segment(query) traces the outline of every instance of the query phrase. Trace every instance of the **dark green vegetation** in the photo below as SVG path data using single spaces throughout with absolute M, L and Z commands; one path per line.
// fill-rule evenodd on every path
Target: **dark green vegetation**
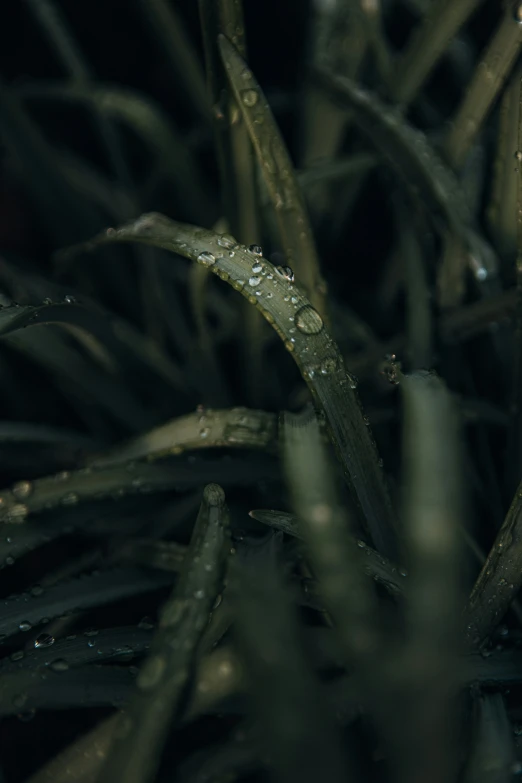
M 493 0 L 103 0 L 18 0 L 2 11 L 0 50 L 0 783 L 366 783 L 506 783 L 522 776 L 522 396 L 522 4 Z

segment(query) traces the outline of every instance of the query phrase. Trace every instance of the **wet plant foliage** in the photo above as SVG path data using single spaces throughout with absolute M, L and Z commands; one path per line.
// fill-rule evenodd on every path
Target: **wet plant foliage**
M 1 9 L 0 61 L 0 783 L 512 783 L 522 777 L 522 214 L 522 3 L 511 0 L 112 0 L 20 0 Z

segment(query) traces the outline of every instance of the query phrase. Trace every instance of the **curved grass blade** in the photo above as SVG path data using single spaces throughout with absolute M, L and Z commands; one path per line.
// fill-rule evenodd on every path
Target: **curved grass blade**
M 507 9 L 498 27 L 481 58 L 474 75 L 466 90 L 466 94 L 451 124 L 446 140 L 447 157 L 454 168 L 459 169 L 463 164 L 467 154 L 478 134 L 491 107 L 501 91 L 522 47 L 522 12 L 518 6 L 514 8 L 512 3 L 508 3 Z
M 347 660 L 353 665 L 367 664 L 375 656 L 379 642 L 377 601 L 373 586 L 364 576 L 356 542 L 350 530 L 350 520 L 338 501 L 331 471 L 322 442 L 317 417 L 308 411 L 299 415 L 284 413 L 282 434 L 285 471 L 293 505 L 301 524 L 300 531 L 305 543 L 306 554 L 318 582 L 318 589 L 333 620 L 336 632 Z
M 162 610 L 159 631 L 153 643 L 151 654 L 141 669 L 137 683 L 138 689 L 125 717 L 120 721 L 120 729 L 101 772 L 100 783 L 117 779 L 123 783 L 144 783 L 152 779 L 160 763 L 160 752 L 173 717 L 180 719 L 183 703 L 191 678 L 198 647 L 214 603 L 222 587 L 226 559 L 229 551 L 228 517 L 223 490 L 216 484 L 205 487 L 201 507 L 181 574 L 176 589 Z
M 278 222 L 285 254 L 314 307 L 324 316 L 326 307 L 325 296 L 326 290 L 304 201 L 290 158 L 267 102 L 253 75 L 240 55 L 228 39 L 221 35 L 219 39 L 219 46 L 230 84 L 247 126 L 267 188 L 270 193 Z
M 133 564 L 166 571 L 177 572 L 181 571 L 186 554 L 186 547 L 178 543 L 171 541 L 155 541 L 148 539 L 131 539 L 130 541 L 126 541 L 117 552 L 117 560 L 121 562 L 129 562 Z
M 285 783 L 289 781 L 339 783 L 346 780 L 358 780 L 358 776 L 354 774 L 342 749 L 340 738 L 319 686 L 312 673 L 300 642 L 300 631 L 288 586 L 284 585 L 278 571 L 279 565 L 275 548 L 268 563 L 259 569 L 259 564 L 247 563 L 237 567 L 238 590 L 235 597 L 238 610 L 236 636 L 241 659 L 244 663 L 245 673 L 271 754 L 275 779 Z
M 469 642 L 473 647 L 480 646 L 490 635 L 502 619 L 522 585 L 522 482 L 516 491 L 509 510 L 470 595 L 464 618 L 466 625 L 466 635 Z
M 149 649 L 152 638 L 152 629 L 130 626 L 74 634 L 62 639 L 55 640 L 51 634 L 43 633 L 35 637 L 33 647 L 17 651 L 6 658 L 0 660 L 0 677 L 8 673 L 15 673 L 19 671 L 31 671 L 51 666 L 55 660 L 63 661 L 62 670 L 82 666 L 95 661 L 99 663 L 120 658 L 127 659 L 133 656 L 141 656 Z
M 398 61 L 394 77 L 390 82 L 394 85 L 393 93 L 395 100 L 404 108 L 415 100 L 421 87 L 452 39 L 484 0 L 438 0 L 430 3 L 428 13 L 418 29 L 413 34 L 411 40 Z
M 357 539 L 357 556 L 362 563 L 364 573 L 386 588 L 393 595 L 402 595 L 406 586 L 404 581 L 408 574 L 404 569 L 400 569 L 362 541 Z M 257 509 L 249 512 L 250 516 L 260 522 L 293 537 L 303 539 L 303 522 L 291 514 L 273 510 Z
M 89 460 L 90 466 L 103 467 L 145 457 L 150 461 L 169 455 L 179 454 L 186 450 L 213 447 L 255 448 L 273 451 L 277 449 L 277 422 L 275 414 L 243 408 L 235 408 L 226 410 L 203 409 L 173 420 L 108 451 L 103 452 Z
M 34 480 L 18 482 L 11 488 L 0 491 L 0 522 L 10 525 L 22 524 L 29 515 L 64 506 L 73 507 L 82 502 L 110 498 L 117 500 L 129 495 L 173 490 L 180 492 L 204 484 L 210 475 L 218 475 L 227 484 L 259 481 L 262 474 L 266 477 L 277 473 L 266 463 L 242 459 L 242 465 L 219 461 L 202 461 L 197 465 L 186 462 L 155 464 L 134 461 L 97 468 L 86 467 L 75 471 L 63 471 L 55 475 Z
M 395 111 L 386 108 L 378 98 L 358 87 L 348 79 L 334 75 L 326 69 L 321 68 L 316 70 L 321 81 L 333 96 L 354 113 L 354 120 L 367 135 L 389 164 L 401 177 L 416 199 L 420 196 L 425 202 L 429 213 L 440 216 L 453 234 L 465 245 L 469 256 L 469 266 L 479 284 L 488 281 L 497 275 L 497 260 L 493 251 L 477 231 L 456 177 L 435 153 L 423 133 L 412 127 Z
M 61 583 L 29 595 L 24 594 L 16 595 L 1 602 L 2 610 L 0 618 L 0 639 L 4 640 L 22 631 L 27 631 L 42 622 L 42 618 L 54 618 L 71 611 L 100 606 L 125 598 L 156 590 L 172 583 L 172 574 L 157 571 L 151 572 L 129 567 L 117 569 L 88 576 L 83 576 L 65 583 Z
M 464 511 L 462 454 L 459 423 L 451 396 L 441 381 L 429 372 L 418 372 L 401 378 L 404 406 L 403 458 L 405 475 L 404 514 L 405 533 L 411 557 L 409 565 L 410 575 L 406 605 L 406 641 L 396 666 L 403 708 L 396 718 L 400 730 L 392 732 L 401 769 L 401 780 L 414 782 L 421 779 L 450 780 L 454 778 L 456 761 L 452 741 L 454 734 L 454 698 L 458 688 L 455 676 L 458 649 L 459 607 L 463 599 L 460 570 L 460 532 Z
M 95 112 L 103 112 L 109 117 L 125 124 L 144 142 L 145 146 L 152 150 L 161 162 L 164 174 L 168 176 L 179 192 L 183 194 L 183 202 L 187 210 L 205 224 L 211 223 L 215 216 L 215 207 L 208 186 L 203 185 L 203 178 L 189 152 L 172 125 L 157 106 L 149 99 L 128 90 L 88 84 L 68 84 L 49 82 L 39 82 L 34 85 L 26 84 L 18 89 L 19 96 L 25 100 L 48 102 L 50 100 L 83 105 Z
M 513 729 L 508 714 L 504 697 L 501 693 L 481 694 L 474 702 L 474 727 L 471 751 L 463 778 L 463 783 L 503 783 L 512 779 L 516 757 L 516 751 L 513 735 Z
M 88 245 L 93 248 L 98 244 L 117 241 L 135 241 L 162 247 L 201 263 L 230 284 L 259 309 L 281 338 L 297 364 L 317 405 L 324 413 L 327 425 L 346 477 L 361 510 L 376 548 L 385 556 L 393 556 L 395 551 L 394 533 L 395 517 L 384 479 L 375 444 L 355 392 L 356 382 L 346 369 L 339 349 L 329 334 L 320 315 L 292 282 L 292 269 L 274 266 L 245 248 L 207 230 L 170 221 L 161 215 L 151 214 L 144 216 L 134 223 L 98 237 Z

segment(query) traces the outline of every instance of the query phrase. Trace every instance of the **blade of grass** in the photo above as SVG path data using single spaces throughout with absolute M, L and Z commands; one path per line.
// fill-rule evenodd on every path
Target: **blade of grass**
M 388 163 L 401 177 L 416 199 L 420 197 L 424 200 L 429 213 L 441 216 L 450 231 L 464 243 L 469 257 L 468 263 L 478 284 L 491 281 L 497 274 L 497 260 L 493 251 L 478 232 L 454 174 L 435 153 L 424 134 L 412 127 L 395 111 L 388 109 L 374 96 L 358 87 L 348 79 L 337 76 L 324 69 L 318 69 L 318 77 L 332 95 L 354 113 L 354 120 L 367 135 Z
M 216 274 L 229 283 L 259 309 L 281 338 L 297 364 L 317 405 L 324 413 L 329 431 L 348 482 L 358 503 L 375 545 L 382 554 L 393 557 L 395 550 L 395 516 L 385 483 L 375 444 L 355 392 L 356 382 L 346 370 L 341 354 L 328 332 L 320 315 L 291 281 L 293 273 L 284 268 L 275 267 L 240 245 L 223 248 L 223 239 L 208 230 L 173 222 L 160 215 L 151 214 L 130 225 L 100 236 L 88 245 L 93 249 L 98 244 L 119 241 L 137 241 L 163 247 L 207 266 Z
M 463 164 L 467 154 L 478 134 L 491 107 L 500 93 L 522 47 L 522 11 L 513 8 L 513 3 L 508 3 L 507 9 L 498 27 L 481 58 L 474 75 L 466 90 L 464 98 L 455 115 L 446 138 L 446 154 L 453 167 L 458 170 Z
M 522 482 L 515 493 L 509 510 L 470 595 L 464 616 L 467 638 L 471 647 L 477 647 L 486 641 L 507 611 L 511 602 L 522 585 Z
M 184 450 L 214 447 L 257 448 L 275 450 L 277 446 L 277 424 L 275 414 L 241 408 L 234 408 L 227 410 L 216 410 L 204 409 L 173 420 L 109 451 L 105 451 L 89 460 L 91 466 L 103 467 L 146 457 L 149 461 L 171 454 L 179 454 Z
M 516 258 L 517 248 L 517 196 L 519 179 L 518 170 L 520 163 L 515 156 L 518 148 L 520 83 L 522 79 L 522 64 L 515 69 L 503 94 L 500 110 L 499 126 L 497 135 L 496 154 L 490 200 L 487 213 L 488 223 L 500 255 L 509 260 Z
M 192 536 L 190 546 L 175 590 L 162 610 L 159 630 L 153 642 L 151 654 L 140 671 L 137 683 L 138 689 L 126 713 L 120 721 L 120 726 L 100 775 L 99 782 L 119 780 L 123 783 L 143 783 L 152 780 L 160 763 L 160 752 L 168 731 L 171 719 L 181 717 L 183 703 L 191 677 L 196 653 L 213 605 L 222 587 L 226 559 L 229 552 L 228 517 L 223 490 L 217 485 L 208 485 L 204 491 L 202 503 Z
M 459 611 L 462 595 L 460 571 L 460 533 L 464 511 L 462 461 L 459 424 L 451 396 L 441 381 L 431 373 L 419 372 L 400 378 L 404 400 L 404 525 L 411 555 L 406 608 L 406 640 L 394 676 L 400 682 L 402 710 L 392 733 L 397 759 L 399 779 L 405 782 L 423 780 L 453 780 L 456 772 L 454 697 L 457 691 L 456 670 Z
M 325 285 L 321 275 L 315 244 L 304 201 L 288 152 L 265 97 L 253 75 L 236 49 L 224 36 L 219 36 L 220 51 L 230 84 L 248 129 L 267 188 L 270 193 L 281 235 L 284 251 L 289 263 L 294 269 L 312 304 L 321 314 L 325 316 Z
M 318 683 L 313 676 L 300 644 L 300 631 L 289 591 L 278 571 L 280 566 L 276 548 L 271 559 L 262 569 L 249 565 L 238 566 L 237 617 L 236 639 L 263 732 L 271 751 L 274 779 L 283 783 L 289 781 L 338 783 L 348 779 L 359 780 L 343 752 L 340 736 L 325 703 Z
M 414 101 L 425 81 L 452 39 L 484 0 L 438 0 L 431 3 L 426 16 L 413 35 L 406 48 L 398 60 L 392 82 L 394 99 L 404 108 Z
M 475 701 L 474 727 L 471 751 L 463 778 L 463 783 L 504 783 L 512 778 L 516 754 L 512 727 L 508 714 L 504 697 L 501 693 L 480 695 Z
M 371 685 L 366 679 L 369 661 L 374 660 L 380 640 L 377 601 L 372 585 L 365 577 L 348 515 L 338 501 L 330 467 L 327 460 L 320 434 L 319 424 L 315 415 L 308 411 L 299 415 L 284 413 L 282 443 L 286 476 L 294 508 L 301 524 L 300 531 L 305 543 L 306 554 L 318 582 L 318 588 L 333 622 L 349 666 L 356 666 L 360 677 L 364 681 L 363 690 Z

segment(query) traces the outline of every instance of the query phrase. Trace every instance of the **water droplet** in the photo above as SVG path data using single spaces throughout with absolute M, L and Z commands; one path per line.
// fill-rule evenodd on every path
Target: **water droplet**
M 50 663 L 50 667 L 53 671 L 58 672 L 63 672 L 69 670 L 69 665 L 65 659 L 57 659 Z
M 76 302 L 76 298 L 73 296 L 69 294 L 66 294 L 64 297 L 64 301 L 69 304 L 77 303 Z
M 296 326 L 301 333 L 308 335 L 314 335 L 320 333 L 324 325 L 323 321 L 319 313 L 310 305 L 305 305 L 296 313 L 295 320 Z
M 256 275 L 262 272 L 264 267 L 262 263 L 256 262 L 252 267 L 252 273 Z
M 18 482 L 13 485 L 12 490 L 13 495 L 19 500 L 23 500 L 27 498 L 31 494 L 32 490 L 32 485 L 30 481 L 23 480 Z
M 235 248 L 236 244 L 237 244 L 235 239 L 232 235 L 228 234 L 224 234 L 219 237 L 217 241 L 219 246 L 224 248 L 229 249 Z
M 38 636 L 35 640 L 34 644 L 35 648 L 44 648 L 52 646 L 54 644 L 55 640 L 53 636 L 47 633 L 43 633 Z
M 320 369 L 321 375 L 327 375 L 335 371 L 337 366 L 336 358 L 326 358 L 321 365 Z
M 283 266 L 279 265 L 274 267 L 274 269 L 278 276 L 288 281 L 293 282 L 295 278 L 293 270 L 288 266 Z
M 147 616 L 146 616 L 142 618 L 138 624 L 138 628 L 145 630 L 150 630 L 154 628 L 154 624 L 151 618 Z
M 251 277 L 250 277 L 248 282 L 250 286 L 254 287 L 258 285 L 261 281 L 261 278 L 257 276 L 253 276 Z
M 198 256 L 196 260 L 206 266 L 212 266 L 216 261 L 215 257 L 211 252 L 207 251 L 202 251 Z
M 203 599 L 205 597 L 205 593 L 204 590 L 196 590 L 193 597 L 199 600 Z
M 259 98 L 258 92 L 255 90 L 250 88 L 242 91 L 242 101 L 244 105 L 250 108 L 254 107 L 257 103 Z
M 32 624 L 28 621 L 21 621 L 19 625 L 19 630 L 23 632 L 27 632 L 31 630 L 32 626 Z
M 43 304 L 47 305 L 51 305 L 52 303 L 52 299 L 48 297 L 47 297 L 43 299 Z
M 522 24 L 522 3 L 516 3 L 513 11 L 515 20 L 518 24 Z
M 61 500 L 62 505 L 69 506 L 74 505 L 79 502 L 78 501 L 79 499 L 77 494 L 73 492 L 70 492 L 63 496 Z
M 15 561 L 13 557 L 11 556 L 7 556 L 5 559 L 5 565 L 9 566 L 13 565 Z
M 251 244 L 253 245 L 248 246 L 248 250 L 254 255 L 259 257 L 263 256 L 263 251 L 261 246 L 255 244 Z
M 20 650 L 14 652 L 10 655 L 10 659 L 12 662 L 16 662 L 22 660 L 24 657 L 24 651 Z
M 199 434 L 200 438 L 204 439 L 208 437 L 209 432 L 209 428 L 207 427 L 202 427 L 204 428 L 200 429 Z
M 92 628 L 84 631 L 84 636 L 89 637 L 97 636 L 99 633 L 98 629 Z

